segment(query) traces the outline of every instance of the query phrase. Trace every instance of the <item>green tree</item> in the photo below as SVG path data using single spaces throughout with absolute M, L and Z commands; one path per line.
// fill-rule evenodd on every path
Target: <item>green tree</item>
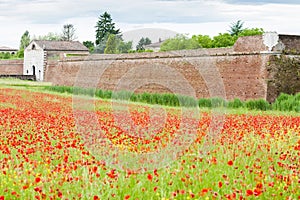
M 243 24 L 245 23 L 240 20 L 239 20 L 236 22 L 231 24 L 229 32 L 231 36 L 236 36 L 243 31 Z
M 108 39 L 108 35 L 111 34 L 118 35 L 120 34 L 120 30 L 115 28 L 115 23 L 112 22 L 112 20 L 111 15 L 106 12 L 105 12 L 101 15 L 100 15 L 99 19 L 95 27 L 96 29 L 96 45 L 100 45 L 99 44 L 104 41 L 102 40 Z M 106 44 L 106 41 L 105 42 Z
M 239 36 L 233 36 L 228 33 L 219 33 L 219 35 L 218 36 L 214 36 L 213 39 L 213 43 L 212 47 L 216 48 L 223 47 L 228 47 L 233 46 L 236 41 L 238 37 Z
M 200 45 L 195 38 L 189 38 L 186 36 L 182 34 L 178 34 L 180 35 L 176 35 L 174 38 L 170 38 L 164 41 L 161 46 L 160 49 L 160 51 L 169 51 L 174 50 L 191 49 L 196 49 L 201 47 Z
M 265 31 L 261 28 L 251 28 L 253 29 L 245 28 L 247 29 L 243 29 L 238 35 L 239 37 L 242 36 L 247 36 L 262 35 L 264 32 Z
M 77 37 L 75 33 L 76 31 L 76 29 L 75 29 L 73 24 L 66 24 L 63 26 L 62 35 L 62 40 L 67 41 L 75 41 L 73 40 L 77 39 Z
M 146 38 L 142 37 L 139 41 L 137 47 L 136 45 L 136 49 L 137 51 L 141 50 L 145 50 L 144 46 L 147 45 L 151 44 L 151 40 L 147 37 Z
M 0 59 L 10 59 L 12 57 L 10 53 L 7 52 L 3 53 L 5 52 L 1 52 L 0 55 Z
M 108 38 L 109 34 L 105 35 L 105 36 L 99 44 L 95 46 L 94 51 L 94 53 L 102 53 L 100 54 L 104 53 L 105 47 L 106 49 L 106 45 Z
M 21 37 L 19 50 L 24 50 L 29 44 L 31 39 L 30 38 L 29 31 L 28 33 L 27 29 Z
M 104 51 L 105 54 L 114 54 L 119 53 L 118 48 L 120 40 L 116 35 L 112 34 L 110 34 L 106 43 L 106 47 Z
M 91 41 L 83 41 L 83 45 L 87 47 L 91 53 L 92 52 L 93 52 L 95 47 L 94 43 Z
M 120 54 L 121 53 L 128 53 L 132 48 L 132 41 L 127 42 L 121 41 L 119 44 L 118 49 Z
M 193 39 L 197 41 L 202 48 L 212 48 L 213 46 L 213 40 L 209 37 L 211 36 L 205 35 L 193 35 L 192 38 Z

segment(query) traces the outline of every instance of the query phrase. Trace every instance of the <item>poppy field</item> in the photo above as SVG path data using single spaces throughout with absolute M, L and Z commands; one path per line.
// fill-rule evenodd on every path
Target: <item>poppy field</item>
M 77 97 L 10 88 L 0 87 L 0 200 L 13 199 L 141 199 L 157 199 L 161 200 L 176 199 L 300 199 L 300 117 L 297 113 L 289 114 L 285 113 L 225 112 L 221 114 L 213 110 L 200 110 L 153 106 L 142 104 L 127 104 L 123 102 Z

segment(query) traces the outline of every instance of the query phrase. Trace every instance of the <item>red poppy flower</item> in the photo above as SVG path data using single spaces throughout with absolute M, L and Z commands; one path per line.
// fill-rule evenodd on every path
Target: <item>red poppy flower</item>
M 35 180 L 36 183 L 38 183 L 42 180 L 41 179 L 40 177 L 36 177 Z
M 253 191 L 249 189 L 246 191 L 246 195 L 249 196 L 253 195 Z
M 152 181 L 153 177 L 150 173 L 149 175 L 148 173 L 147 178 L 149 181 Z

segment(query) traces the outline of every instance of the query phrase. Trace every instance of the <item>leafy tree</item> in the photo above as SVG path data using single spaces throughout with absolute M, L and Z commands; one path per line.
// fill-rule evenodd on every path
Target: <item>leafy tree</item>
M 31 39 L 30 38 L 29 31 L 28 33 L 27 29 L 21 37 L 20 44 L 20 48 L 18 49 L 23 50 L 29 45 Z
M 241 33 L 243 29 L 243 24 L 245 23 L 240 20 L 239 20 L 236 22 L 231 24 L 229 32 L 231 36 L 236 36 L 240 33 Z
M 265 31 L 261 28 L 254 28 L 250 29 L 246 28 L 247 29 L 243 29 L 238 35 L 239 37 L 242 36 L 249 36 L 258 35 L 262 35 L 264 32 Z
M 116 35 L 112 34 L 110 34 L 106 43 L 106 47 L 104 51 L 105 54 L 115 54 L 119 52 L 118 49 L 119 44 L 120 40 Z
M 233 36 L 228 33 L 219 33 L 219 35 L 218 36 L 214 36 L 213 39 L 213 43 L 212 47 L 216 48 L 223 47 L 228 47 L 233 46 L 236 41 L 238 37 L 239 36 Z
M 95 47 L 94 43 L 91 41 L 83 41 L 83 45 L 87 47 L 91 53 L 92 52 L 93 52 Z
M 127 42 L 121 41 L 119 44 L 118 49 L 120 54 L 121 53 L 129 53 L 129 52 L 132 48 L 132 41 Z
M 178 35 L 177 35 L 173 38 L 168 39 L 163 42 L 160 48 L 161 51 L 181 50 L 184 49 L 195 49 L 200 48 L 200 45 L 195 38 L 188 38 L 187 36 L 180 34 Z
M 213 46 L 213 40 L 209 37 L 211 36 L 205 35 L 193 35 L 192 38 L 193 39 L 197 41 L 202 48 L 212 48 Z
M 146 38 L 142 37 L 139 41 L 137 46 L 136 47 L 137 52 L 139 50 L 145 50 L 144 46 L 147 45 L 151 44 L 151 40 L 147 37 Z
M 112 20 L 111 15 L 106 12 L 105 12 L 101 15 L 100 15 L 99 19 L 95 27 L 96 29 L 96 45 L 100 45 L 99 44 L 104 41 L 102 40 L 108 39 L 108 35 L 111 34 L 118 35 L 120 34 L 120 30 L 115 28 L 115 23 L 112 22 Z M 106 44 L 106 41 L 105 42 Z
M 10 53 L 7 52 L 3 53 L 5 52 L 1 52 L 0 55 L 0 59 L 10 59 L 11 57 Z
M 73 24 L 66 24 L 63 26 L 62 35 L 62 40 L 67 41 L 75 41 L 73 40 L 77 39 L 77 37 L 75 33 L 76 29 L 75 29 Z
M 105 35 L 105 36 L 99 44 L 95 46 L 94 51 L 94 53 L 104 53 L 104 51 L 106 47 L 107 39 L 108 41 L 109 34 Z
M 18 58 L 24 58 L 24 49 L 22 49 L 18 51 L 16 55 Z

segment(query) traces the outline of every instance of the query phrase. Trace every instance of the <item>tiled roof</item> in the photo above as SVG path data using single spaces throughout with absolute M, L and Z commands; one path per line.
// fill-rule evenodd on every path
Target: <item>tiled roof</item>
M 39 46 L 45 50 L 49 51 L 53 50 L 51 51 L 88 51 L 88 48 L 84 46 L 84 45 L 77 41 L 57 41 L 39 40 L 34 40 L 35 43 Z
M 159 41 L 161 42 L 152 43 L 148 45 L 145 45 L 145 48 L 159 48 L 164 41 Z
M 18 51 L 18 49 L 16 49 L 4 46 L 0 46 L 0 51 Z

